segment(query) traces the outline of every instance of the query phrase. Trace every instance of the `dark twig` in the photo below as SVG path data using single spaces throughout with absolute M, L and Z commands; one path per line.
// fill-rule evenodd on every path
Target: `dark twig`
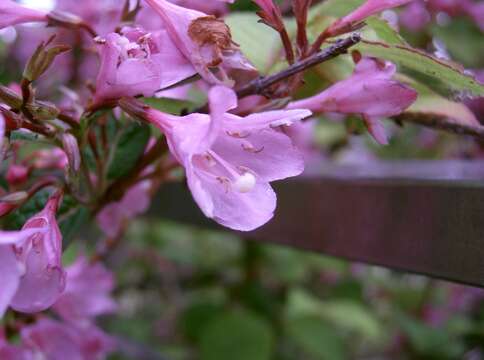
M 361 41 L 361 36 L 356 33 L 345 39 L 337 41 L 335 44 L 310 57 L 295 64 L 278 73 L 265 77 L 259 77 L 237 91 L 238 98 L 244 97 L 249 95 L 264 94 L 269 87 L 307 69 L 334 58 L 342 54 L 346 53 L 348 49 Z
M 480 140 L 484 140 L 484 126 L 463 124 L 453 119 L 443 116 L 435 114 L 419 113 L 402 113 L 402 114 L 392 117 L 398 123 L 412 123 L 434 129 L 438 129 L 459 135 L 467 135 L 472 136 Z

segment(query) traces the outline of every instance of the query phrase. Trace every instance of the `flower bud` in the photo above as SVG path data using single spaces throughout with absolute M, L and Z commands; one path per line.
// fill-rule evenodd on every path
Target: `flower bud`
M 21 165 L 15 164 L 11 164 L 8 169 L 6 175 L 6 179 L 9 184 L 14 186 L 19 185 L 27 181 L 29 173 L 29 171 L 28 167 Z
M 81 162 L 81 158 L 77 140 L 75 136 L 69 133 L 64 133 L 62 136 L 62 141 L 63 147 L 68 159 L 69 167 L 70 171 L 78 172 L 80 168 Z
M 58 108 L 53 104 L 48 102 L 40 101 L 36 101 L 34 102 L 26 104 L 26 107 L 35 119 L 41 121 L 45 121 L 52 120 L 56 119 L 60 112 Z
M 17 192 L 9 194 L 8 194 L 0 198 L 0 217 L 4 216 L 8 214 L 14 210 L 20 205 L 27 200 L 29 196 L 27 192 L 23 191 L 19 191 L 21 192 Z
M 28 193 L 24 191 L 18 191 L 20 192 L 16 192 L 5 195 L 0 198 L 0 202 L 8 203 L 9 204 L 13 204 L 17 205 L 22 203 L 23 202 L 28 199 Z
M 31 82 L 39 78 L 50 66 L 56 57 L 58 55 L 71 49 L 66 45 L 57 45 L 50 47 L 48 47 L 54 37 L 51 37 L 47 42 L 43 42 L 39 45 L 27 64 L 23 74 L 24 78 Z
M 12 108 L 17 109 L 21 107 L 22 105 L 22 97 L 12 90 L 6 86 L 0 85 L 0 100 L 7 105 Z
M 150 107 L 142 102 L 133 98 L 127 98 L 125 97 L 120 100 L 118 105 L 128 114 L 134 118 L 142 121 L 146 121 Z

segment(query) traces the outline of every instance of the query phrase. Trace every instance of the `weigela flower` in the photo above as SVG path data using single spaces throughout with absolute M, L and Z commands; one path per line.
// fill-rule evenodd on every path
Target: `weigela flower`
M 320 93 L 312 97 L 292 102 L 287 107 L 288 109 L 305 108 L 315 112 L 331 112 L 347 114 L 359 114 L 363 116 L 370 132 L 379 143 L 386 144 L 387 140 L 382 125 L 376 119 L 400 114 L 416 100 L 418 95 L 415 90 L 393 79 L 396 72 L 396 66 L 388 62 L 384 62 L 371 58 L 364 58 L 357 63 L 353 76 L 337 83 Z
M 66 268 L 67 275 L 66 288 L 55 304 L 53 308 L 63 319 L 72 322 L 82 324 L 87 322 L 96 316 L 113 312 L 117 306 L 110 294 L 114 287 L 114 279 L 112 274 L 100 263 L 91 264 L 84 256 L 80 256 L 73 264 Z
M 181 7 L 164 0 L 145 0 L 159 14 L 168 33 L 178 48 L 193 65 L 202 78 L 212 84 L 234 84 L 230 79 L 232 72 L 244 72 L 246 82 L 257 75 L 257 71 L 241 53 L 238 47 L 232 40 L 229 27 L 221 20 L 198 11 Z
M 126 221 L 131 219 L 140 214 L 144 213 L 149 207 L 151 199 L 149 193 L 152 184 L 150 180 L 146 180 L 136 184 L 128 190 L 120 201 L 111 203 L 103 207 L 97 216 L 96 219 L 99 226 L 108 237 L 114 238 L 120 234 Z
M 240 117 L 227 112 L 237 106 L 237 97 L 231 89 L 221 86 L 216 86 L 209 91 L 210 115 L 194 113 L 183 117 L 174 116 L 152 109 L 148 110 L 147 119 L 161 129 L 167 136 L 168 144 L 173 155 L 185 168 L 188 185 L 196 202 L 206 216 L 232 229 L 247 231 L 257 228 L 271 219 L 276 206 L 276 196 L 269 183 L 273 181 L 299 175 L 304 169 L 303 158 L 301 154 L 293 145 L 290 138 L 277 128 L 282 125 L 289 125 L 311 115 L 309 110 L 290 110 L 272 111 Z
M 105 39 L 98 39 L 98 47 L 101 58 L 101 67 L 97 78 L 95 100 L 97 102 L 108 99 L 115 99 L 125 96 L 133 96 L 138 95 L 151 96 L 158 90 L 170 86 L 195 74 L 195 70 L 189 61 L 184 57 L 173 43 L 165 30 L 149 33 L 139 28 L 124 28 L 122 34 L 114 33 L 108 34 Z
M 329 36 L 336 36 L 346 32 L 352 31 L 354 27 L 369 17 L 385 10 L 406 4 L 415 0 L 367 0 L 366 2 L 349 14 L 333 23 L 325 32 Z
M 18 289 L 21 277 L 25 270 L 22 264 L 18 260 L 13 249 L 13 245 L 22 243 L 37 234 L 42 235 L 47 229 L 43 227 L 35 229 L 28 229 L 20 231 L 0 231 L 0 283 L 2 284 L 0 290 L 0 318 L 2 318 L 4 313 Z
M 62 267 L 61 258 L 62 236 L 55 217 L 57 209 L 62 199 L 62 194 L 58 191 L 48 201 L 43 210 L 29 219 L 23 227 L 21 231 L 36 230 L 35 234 L 29 236 L 14 244 L 13 249 L 17 262 L 23 269 L 15 295 L 10 302 L 10 306 L 17 311 L 31 313 L 42 311 L 52 306 L 65 288 L 65 273 Z
M 8 26 L 11 26 L 24 23 L 35 22 L 40 22 L 47 21 L 47 14 L 44 12 L 32 9 L 22 6 L 15 2 L 10 0 L 2 0 L 0 3 L 0 28 L 4 28 Z
M 95 360 L 104 358 L 115 349 L 114 340 L 92 324 L 86 327 L 81 327 L 44 318 L 38 321 L 33 325 L 23 328 L 21 332 L 21 338 L 24 347 L 31 350 L 35 359 L 64 360 Z

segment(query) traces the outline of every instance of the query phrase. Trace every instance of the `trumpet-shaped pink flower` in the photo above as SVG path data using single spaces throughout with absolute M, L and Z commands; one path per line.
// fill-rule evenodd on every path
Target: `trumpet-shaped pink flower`
M 257 75 L 257 71 L 240 52 L 239 48 L 232 40 L 230 30 L 224 22 L 206 14 L 198 11 L 181 7 L 164 0 L 145 0 L 159 14 L 168 33 L 178 48 L 193 65 L 202 78 L 212 84 L 232 84 L 230 77 L 232 72 L 245 72 L 245 81 Z M 215 70 L 219 71 L 216 77 Z
M 366 2 L 349 14 L 333 23 L 325 32 L 330 36 L 334 36 L 350 31 L 352 31 L 354 26 L 369 17 L 376 14 L 388 9 L 400 6 L 408 3 L 415 0 L 367 0 Z
M 0 231 L 0 284 L 2 284 L 0 288 L 0 318 L 2 318 L 5 311 L 9 306 L 19 287 L 20 281 L 25 269 L 22 263 L 19 262 L 14 252 L 13 245 L 22 243 L 37 234 L 42 235 L 46 229 L 41 227 L 36 229 L 28 229 L 20 231 L 12 231 L 10 232 Z
M 381 143 L 386 143 L 386 137 L 382 126 L 376 119 L 400 114 L 416 100 L 418 95 L 415 90 L 393 79 L 396 69 L 394 64 L 370 58 L 363 58 L 357 65 L 352 76 L 335 84 L 319 94 L 312 97 L 292 102 L 287 107 L 288 109 L 305 108 L 315 112 L 332 112 L 348 114 L 359 114 L 363 116 L 370 131 L 377 141 Z
M 67 275 L 66 288 L 64 292 L 58 299 L 53 308 L 62 318 L 68 321 L 78 323 L 83 323 L 99 315 L 111 313 L 116 309 L 116 304 L 110 295 L 114 286 L 114 282 L 113 275 L 101 263 L 91 264 L 84 256 L 80 256 L 70 267 L 66 268 Z
M 124 28 L 122 34 L 112 33 L 108 34 L 105 39 L 100 39 L 98 48 L 101 55 L 101 67 L 97 78 L 95 99 L 97 102 L 108 99 L 115 99 L 125 96 L 133 96 L 138 95 L 151 96 L 158 90 L 170 86 L 195 74 L 195 70 L 173 43 L 165 30 L 161 30 L 153 33 L 147 33 L 139 28 Z
M 4 28 L 8 26 L 11 26 L 23 23 L 34 22 L 40 22 L 47 21 L 47 14 L 44 12 L 32 9 L 22 6 L 15 2 L 10 0 L 2 0 L 0 3 L 0 28 Z
M 110 203 L 103 208 L 96 217 L 97 222 L 99 226 L 108 237 L 114 238 L 120 234 L 123 228 L 124 222 L 135 217 L 136 216 L 145 212 L 149 208 L 150 202 L 150 197 L 149 192 L 151 188 L 152 184 L 150 180 L 146 180 L 141 182 L 130 188 L 119 202 Z
M 188 185 L 196 202 L 206 216 L 232 229 L 247 231 L 257 228 L 271 219 L 276 206 L 276 196 L 269 183 L 273 181 L 299 175 L 304 169 L 302 154 L 293 146 L 290 138 L 277 128 L 281 125 L 289 125 L 310 115 L 309 110 L 283 110 L 254 114 L 243 118 L 226 112 L 237 107 L 237 99 L 235 93 L 229 88 L 217 86 L 209 91 L 210 115 L 196 113 L 182 117 L 173 116 L 150 109 L 146 117 L 166 134 L 171 152 L 185 168 Z
M 65 274 L 62 268 L 61 257 L 62 236 L 55 217 L 56 212 L 62 197 L 60 191 L 49 199 L 44 209 L 26 222 L 22 229 L 24 231 L 37 229 L 36 233 L 14 244 L 13 249 L 17 260 L 24 268 L 20 281 L 10 305 L 15 310 L 28 313 L 43 311 L 53 305 L 64 289 L 65 283 Z M 46 229 L 41 234 L 38 229 Z
M 34 354 L 36 358 L 54 360 L 96 360 L 105 358 L 108 354 L 114 350 L 114 343 L 112 339 L 98 328 L 92 325 L 85 327 L 80 327 L 47 319 L 41 319 L 31 326 L 22 329 L 21 335 L 24 346 L 30 349 Z

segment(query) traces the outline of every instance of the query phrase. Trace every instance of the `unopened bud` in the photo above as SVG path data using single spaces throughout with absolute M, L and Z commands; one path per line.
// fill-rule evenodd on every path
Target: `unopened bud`
M 53 39 L 53 37 L 46 42 L 43 42 L 39 45 L 27 64 L 23 74 L 24 78 L 31 82 L 37 79 L 49 68 L 56 57 L 58 55 L 71 49 L 66 45 L 56 45 L 49 47 L 50 43 Z
M 147 121 L 148 111 L 150 107 L 142 102 L 133 98 L 129 98 L 125 97 L 120 100 L 118 104 L 122 109 L 124 111 L 131 116 L 136 119 L 143 121 Z
M 6 86 L 0 85 L 0 100 L 7 105 L 12 108 L 17 109 L 21 107 L 22 105 L 22 97 Z
M 16 205 L 18 205 L 22 203 L 26 200 L 27 200 L 29 196 L 27 192 L 25 191 L 18 191 L 20 192 L 16 192 L 5 195 L 0 198 L 0 202 L 5 203 Z
M 69 167 L 70 171 L 78 172 L 80 168 L 81 163 L 81 159 L 80 152 L 77 140 L 75 136 L 69 133 L 64 133 L 62 136 L 62 141 L 63 147 L 68 159 Z
M 53 104 L 48 102 L 40 101 L 36 101 L 25 105 L 28 110 L 36 120 L 42 121 L 55 120 L 61 111 Z
M 23 120 L 21 115 L 20 115 L 0 106 L 0 114 L 3 115 L 5 122 L 5 128 L 10 131 L 16 130 L 20 128 Z
M 14 186 L 23 184 L 24 183 L 28 180 L 29 171 L 28 167 L 22 165 L 14 164 L 13 164 L 9 166 L 9 167 L 6 174 L 6 179 L 9 184 Z

